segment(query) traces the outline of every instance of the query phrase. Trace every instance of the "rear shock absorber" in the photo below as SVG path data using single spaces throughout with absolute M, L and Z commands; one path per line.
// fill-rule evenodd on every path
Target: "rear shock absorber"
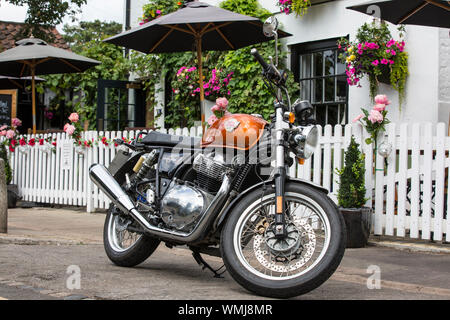
M 133 170 L 136 174 L 136 178 L 140 180 L 144 179 L 145 178 L 152 167 L 157 161 L 157 155 L 158 153 L 156 149 L 152 151 L 146 156 L 142 156 L 138 161 L 133 169 Z

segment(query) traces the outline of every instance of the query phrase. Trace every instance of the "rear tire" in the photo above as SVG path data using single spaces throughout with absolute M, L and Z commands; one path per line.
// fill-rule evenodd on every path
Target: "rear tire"
M 270 232 L 269 224 L 270 220 L 262 217 L 270 216 L 270 207 L 275 201 L 275 191 L 273 187 L 267 188 L 264 194 L 261 188 L 249 193 L 233 208 L 229 215 L 221 235 L 221 253 L 227 269 L 236 282 L 248 290 L 258 295 L 276 298 L 287 298 L 297 296 L 308 292 L 316 288 L 326 281 L 335 271 L 343 257 L 346 241 L 345 223 L 336 205 L 326 194 L 308 185 L 296 183 L 286 183 L 286 201 L 299 202 L 299 207 L 292 207 L 293 215 L 298 214 L 296 210 L 302 206 L 316 208 L 322 220 L 313 220 L 322 222 L 309 222 L 303 224 L 309 217 L 299 217 L 291 226 L 297 240 L 287 245 L 289 253 L 277 256 L 280 251 L 275 251 L 275 246 L 269 249 L 269 241 L 275 241 L 268 236 Z M 315 242 L 323 238 L 322 250 Z M 314 246 L 313 254 L 307 249 Z M 303 209 L 302 215 L 309 209 Z M 265 226 L 258 222 L 264 222 Z
M 160 243 L 160 240 L 151 237 L 142 233 L 132 246 L 123 249 L 115 237 L 114 229 L 118 223 L 116 219 L 117 215 L 112 214 L 115 208 L 116 207 L 112 204 L 109 209 L 105 220 L 103 234 L 105 252 L 110 260 L 116 265 L 124 267 L 133 267 L 143 262 L 156 250 Z M 115 176 L 116 179 L 122 186 L 125 182 L 125 173 L 131 171 L 131 163 L 128 163 L 127 165 L 121 168 Z M 131 217 L 124 215 L 122 216 L 130 219 L 130 221 L 134 221 Z

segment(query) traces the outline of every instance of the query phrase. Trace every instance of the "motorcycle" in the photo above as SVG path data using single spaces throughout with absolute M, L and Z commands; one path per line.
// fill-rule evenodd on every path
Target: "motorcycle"
M 275 112 L 270 124 L 257 115 L 229 114 L 216 121 L 205 133 L 201 139 L 177 136 L 150 131 L 129 144 L 117 139 L 121 149 L 108 168 L 96 163 L 90 167 L 90 179 L 113 201 L 104 224 L 104 245 L 107 256 L 114 264 L 125 267 L 133 267 L 147 259 L 157 248 L 162 240 L 168 247 L 186 246 L 191 250 L 196 261 L 219 277 L 219 270 L 214 270 L 200 255 L 205 254 L 221 257 L 228 272 L 241 286 L 258 295 L 277 298 L 288 298 L 306 293 L 318 287 L 330 277 L 339 265 L 345 250 L 345 224 L 335 203 L 328 197 L 326 189 L 307 181 L 291 177 L 288 170 L 297 160 L 301 163 L 312 155 L 318 142 L 318 131 L 314 123 L 313 108 L 309 102 L 298 100 L 291 104 L 286 84 L 287 73 L 278 69 L 274 62 L 267 63 L 255 48 L 251 54 L 261 64 L 266 85 L 273 91 Z M 276 37 L 277 19 L 269 18 L 264 25 L 266 35 Z

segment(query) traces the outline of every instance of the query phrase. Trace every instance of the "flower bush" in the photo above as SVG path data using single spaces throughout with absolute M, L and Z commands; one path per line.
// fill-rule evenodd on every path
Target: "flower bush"
M 303 16 L 311 5 L 311 1 L 309 0 L 277 0 L 277 4 L 280 8 L 280 11 L 283 12 L 288 15 L 289 14 L 293 12 L 298 16 Z
M 2 143 L 4 145 L 8 147 L 10 152 L 14 152 L 17 145 L 18 127 L 20 127 L 22 124 L 21 120 L 17 118 L 13 118 L 11 122 L 11 126 L 5 125 L 1 126 L 0 129 L 0 137 L 2 136 L 5 138 Z
M 140 25 L 144 24 L 162 16 L 162 15 L 170 13 L 180 8 L 184 3 L 184 1 L 162 0 L 153 0 L 143 6 L 143 15 L 140 19 Z
M 80 116 L 76 113 L 72 113 L 68 118 L 71 123 L 66 123 L 63 129 L 74 141 L 74 146 L 82 148 L 89 148 L 95 145 L 99 145 L 100 143 L 106 146 L 113 145 L 118 148 L 118 144 L 112 139 L 110 139 L 105 136 L 98 136 L 97 139 L 92 138 L 90 139 L 83 139 L 82 134 L 83 130 L 80 123 Z M 126 143 L 130 143 L 133 141 L 124 137 L 121 139 Z M 139 139 L 142 137 L 140 135 Z
M 364 126 L 371 137 L 366 139 L 365 142 L 368 144 L 375 143 L 375 148 L 377 144 L 377 138 L 379 133 L 385 131 L 385 125 L 391 122 L 386 118 L 387 112 L 386 108 L 390 103 L 386 95 L 377 95 L 375 98 L 375 104 L 371 110 L 361 109 L 363 113 L 357 116 L 352 122 L 360 122 Z
M 371 23 L 366 23 L 357 30 L 356 41 L 351 42 L 344 38 L 340 39 L 337 46 L 344 52 L 339 55 L 342 62 L 346 64 L 347 83 L 351 86 L 360 86 L 361 77 L 368 76 L 370 84 L 370 93 L 372 100 L 376 96 L 378 89 L 380 77 L 389 73 L 389 82 L 399 93 L 399 104 L 400 108 L 404 96 L 405 84 L 408 73 L 408 56 L 405 50 L 404 33 L 404 26 L 399 27 L 400 35 L 400 40 L 394 40 L 386 23 L 384 22 L 379 23 L 375 20 Z

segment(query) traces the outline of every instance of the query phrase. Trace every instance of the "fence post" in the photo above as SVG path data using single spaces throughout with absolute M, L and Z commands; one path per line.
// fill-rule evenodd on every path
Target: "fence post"
M 0 159 L 0 233 L 7 233 L 7 222 L 8 214 L 7 193 L 6 179 L 5 168 L 5 164 L 3 159 Z

